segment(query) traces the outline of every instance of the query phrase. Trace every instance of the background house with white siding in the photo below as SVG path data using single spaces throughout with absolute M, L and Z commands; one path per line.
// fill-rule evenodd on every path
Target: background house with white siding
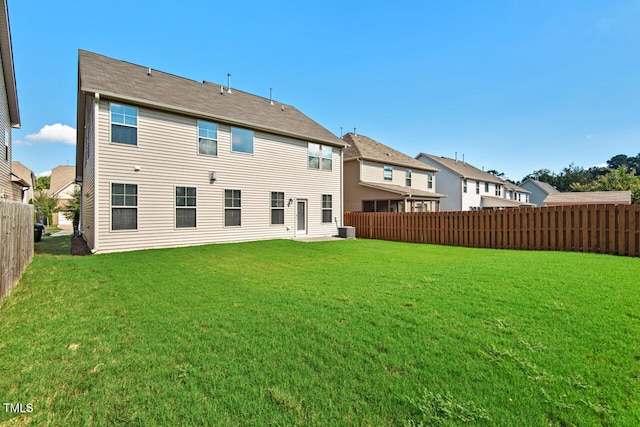
M 2 141 L 0 156 L 0 198 L 20 202 L 23 198 L 23 190 L 27 183 L 12 172 L 12 128 L 20 128 L 20 117 L 17 97 L 17 93 L 8 12 L 6 0 L 1 0 L 0 7 L 0 124 L 0 137 Z
M 205 81 L 195 81 L 82 50 L 79 54 L 79 89 L 78 96 L 76 181 L 82 185 L 82 208 L 80 229 L 93 252 L 104 252 L 279 238 L 292 238 L 334 235 L 342 224 L 342 152 L 346 143 L 292 106 Z
M 525 206 L 533 206 L 529 201 L 529 191 L 475 167 L 463 161 L 421 153 L 415 158 L 428 165 L 439 169 L 436 191 L 447 196 L 441 203 L 441 210 L 446 211 L 458 211 L 511 208 Z
M 441 198 L 445 196 L 435 192 L 436 173 L 438 170 L 368 137 L 347 132 L 342 138 L 349 146 L 344 153 L 344 190 L 346 211 L 381 212 L 432 212 L 439 211 Z
M 538 180 L 528 179 L 523 182 L 519 183 L 521 187 L 531 192 L 530 202 L 538 206 L 544 206 L 544 199 L 551 194 L 557 194 L 560 192 L 550 184 Z

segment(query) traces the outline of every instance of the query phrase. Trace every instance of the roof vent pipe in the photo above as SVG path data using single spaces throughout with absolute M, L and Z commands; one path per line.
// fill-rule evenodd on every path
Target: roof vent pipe
M 274 89 L 270 88 L 270 105 L 271 105 L 275 104 L 273 103 L 272 94 L 273 90 Z
M 357 135 L 356 128 L 355 126 L 354 128 L 354 133 L 353 131 L 354 135 Z
M 224 89 L 222 85 L 220 85 L 220 94 L 224 94 Z
M 231 85 L 231 75 L 232 74 L 228 73 L 228 80 L 227 93 L 232 93 L 230 83 Z
M 152 74 L 151 69 L 149 66 L 147 74 L 149 76 L 153 75 Z
M 457 164 L 457 150 L 455 153 L 455 159 L 454 159 Z

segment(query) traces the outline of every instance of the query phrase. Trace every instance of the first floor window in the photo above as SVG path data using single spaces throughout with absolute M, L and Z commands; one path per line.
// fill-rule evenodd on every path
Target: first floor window
M 137 204 L 138 193 L 136 184 L 131 184 L 111 183 L 111 230 L 137 230 Z
M 239 190 L 225 189 L 225 226 L 241 226 L 241 191 Z
M 208 155 L 217 156 L 217 124 L 200 120 L 198 120 L 198 149 L 200 154 L 204 154 Z
M 328 223 L 332 222 L 332 195 L 322 195 L 322 222 L 324 223 Z
M 271 192 L 271 225 L 277 225 L 284 224 L 284 192 Z
M 137 128 L 138 108 L 114 103 L 110 103 L 111 123 L 111 142 L 132 145 L 137 145 Z
M 196 187 L 176 187 L 175 199 L 176 201 L 176 228 L 191 228 L 196 227 Z

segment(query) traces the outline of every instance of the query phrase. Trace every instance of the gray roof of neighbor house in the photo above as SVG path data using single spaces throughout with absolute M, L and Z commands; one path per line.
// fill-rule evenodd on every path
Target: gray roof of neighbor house
M 419 161 L 414 158 L 400 152 L 368 137 L 351 133 L 347 133 L 341 138 L 350 146 L 344 150 L 344 157 L 345 161 L 358 158 L 382 163 L 426 171 L 437 172 L 438 169 Z
M 58 192 L 69 185 L 75 182 L 75 166 L 58 166 L 53 168 L 51 174 L 50 189 L 50 193 L 54 194 Z
M 505 189 L 508 191 L 515 191 L 517 192 L 530 194 L 531 192 L 530 191 L 515 184 L 509 181 L 503 180 L 503 184 Z
M 523 182 L 519 184 L 522 185 L 528 182 L 529 182 L 536 186 L 546 193 L 549 194 L 556 194 L 560 192 L 551 185 L 551 184 L 544 182 L 536 180 L 530 179 L 528 179 Z
M 20 128 L 20 116 L 17 95 L 17 91 L 13 58 L 11 37 L 7 5 L 6 0 L 2 0 L 2 5 L 0 5 L 0 57 L 2 61 L 3 71 L 5 83 L 9 110 L 9 117 L 12 128 Z
M 595 191 L 593 192 L 560 192 L 555 194 L 551 194 L 546 197 L 543 202 L 545 206 L 573 205 L 576 204 L 623 204 L 627 205 L 631 204 L 631 191 Z
M 146 67 L 108 57 L 79 49 L 78 87 L 77 141 L 84 141 L 84 93 L 95 94 L 111 99 L 211 120 L 323 144 L 344 147 L 344 142 L 325 128 L 292 106 L 278 102 L 271 103 L 269 99 L 244 92 L 232 87 L 230 93 L 220 85 L 204 81 L 200 82 L 177 76 Z M 79 143 L 76 163 L 81 171 L 83 144 Z
M 449 158 L 432 155 L 424 153 L 420 153 L 416 158 L 418 159 L 422 156 L 426 157 L 466 179 L 472 179 L 478 181 L 500 184 L 504 185 L 505 181 L 489 173 L 479 169 L 466 162 Z M 523 193 L 528 191 L 523 189 Z

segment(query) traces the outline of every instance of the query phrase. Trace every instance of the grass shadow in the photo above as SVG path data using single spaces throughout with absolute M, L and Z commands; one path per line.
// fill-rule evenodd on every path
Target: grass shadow
M 40 242 L 34 242 L 34 250 L 35 254 L 64 255 L 71 256 L 71 236 L 44 236 Z

